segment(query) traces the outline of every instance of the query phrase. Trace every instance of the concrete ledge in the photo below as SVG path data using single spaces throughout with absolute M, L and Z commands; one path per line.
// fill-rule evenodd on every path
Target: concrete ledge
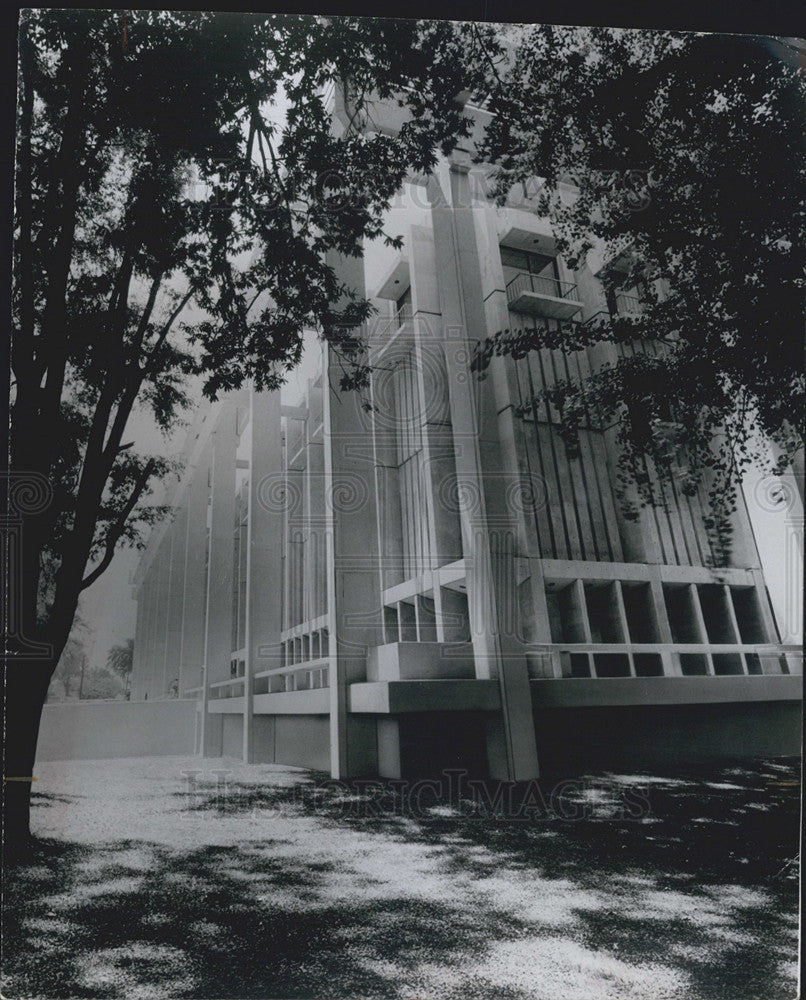
M 245 700 L 243 696 L 238 697 L 210 699 L 208 703 L 208 712 L 211 714 L 218 714 L 233 713 L 243 715 Z
M 367 677 L 369 682 L 388 682 L 404 680 L 474 679 L 474 665 L 472 648 L 469 644 L 450 644 L 435 642 L 413 642 L 403 641 L 370 648 L 367 655 Z
M 740 702 L 797 701 L 803 698 L 803 677 L 795 675 L 715 676 L 623 678 L 550 678 L 531 680 L 532 701 L 536 708 L 564 708 L 642 705 L 674 705 Z
M 420 680 L 356 683 L 349 686 L 349 710 L 354 713 L 391 714 L 406 712 L 453 711 L 494 711 L 500 708 L 499 682 L 495 680 Z
M 328 687 L 309 690 L 253 695 L 254 714 L 287 715 L 327 715 L 330 711 L 330 692 Z

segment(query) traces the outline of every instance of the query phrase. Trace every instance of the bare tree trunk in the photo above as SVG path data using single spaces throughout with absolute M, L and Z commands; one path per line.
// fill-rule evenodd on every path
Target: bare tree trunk
M 42 711 L 55 661 L 35 662 L 20 660 L 6 663 L 4 692 L 5 710 L 5 750 L 3 800 L 3 845 L 5 857 L 12 857 L 25 852 L 30 843 L 30 802 L 35 757 Z

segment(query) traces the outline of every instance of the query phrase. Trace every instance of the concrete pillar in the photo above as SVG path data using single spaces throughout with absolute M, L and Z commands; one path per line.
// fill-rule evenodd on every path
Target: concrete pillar
M 209 482 L 212 454 L 212 444 L 208 441 L 202 450 L 189 474 L 185 500 L 187 510 L 186 527 L 184 586 L 182 614 L 182 635 L 180 655 L 180 694 L 184 694 L 185 690 L 195 688 L 202 682 L 200 677 L 204 661 L 205 637 L 204 619 L 207 596 L 205 584 L 205 569 L 207 538 L 207 514 L 209 491 Z
M 402 777 L 399 725 L 398 719 L 390 717 L 379 717 L 377 721 L 378 775 L 383 778 L 392 779 L 398 779 Z
M 326 487 L 325 515 L 328 531 L 328 616 L 330 672 L 331 775 L 336 778 L 377 774 L 377 740 L 375 720 L 348 715 L 349 684 L 366 679 L 366 648 L 382 642 L 383 620 L 371 441 L 368 437 L 371 425 L 361 406 L 362 400 L 358 392 L 341 392 L 337 389 L 342 371 L 334 351 L 327 347 L 324 385 L 324 467 Z M 329 261 L 343 282 L 363 296 L 365 287 L 363 260 L 332 255 Z
M 174 679 L 176 679 L 178 695 L 181 695 L 180 678 L 184 601 L 187 522 L 188 513 L 186 501 L 182 500 L 176 511 L 174 519 L 167 529 L 170 539 L 170 563 L 167 608 L 166 651 L 165 663 L 167 688 L 166 693 L 170 691 Z
M 428 192 L 432 213 L 437 268 L 459 492 L 463 548 L 468 565 L 468 595 L 478 676 L 498 677 L 502 704 L 502 717 L 492 720 L 488 730 L 488 757 L 492 777 L 523 781 L 539 776 L 526 656 L 507 619 L 514 585 L 514 543 L 518 528 L 507 515 L 505 470 L 502 465 L 494 411 L 490 423 L 489 402 L 480 391 L 474 401 L 474 382 L 469 366 L 473 346 L 494 331 L 487 330 L 482 292 L 481 267 L 468 179 L 468 165 L 456 163 L 428 179 Z M 500 520 L 491 530 L 490 511 Z M 487 404 L 487 414 L 474 403 Z
M 161 698 L 166 694 L 165 665 L 167 631 L 168 625 L 168 599 L 170 579 L 170 539 L 164 533 L 159 543 L 156 565 L 156 598 L 154 606 L 154 646 L 153 669 L 153 690 L 148 697 Z
M 208 712 L 210 684 L 228 678 L 231 649 L 231 626 L 233 571 L 233 538 L 235 511 L 236 427 L 236 408 L 232 400 L 226 400 L 222 405 L 212 437 L 211 495 L 212 499 L 205 649 L 205 669 L 202 750 L 204 756 L 220 756 L 222 752 L 223 729 L 221 713 L 212 715 Z
M 523 420 L 515 416 L 514 407 L 519 401 L 514 362 L 511 358 L 500 357 L 491 359 L 490 372 L 496 411 L 497 437 L 500 443 L 500 468 L 504 473 L 507 492 L 504 499 L 511 522 L 516 532 L 516 558 L 522 567 L 518 575 L 528 576 L 528 600 L 518 623 L 518 638 L 527 644 L 531 642 L 552 642 L 540 545 L 536 521 L 537 505 L 552 501 L 545 483 L 537 480 L 537 472 L 529 467 L 526 433 L 533 433 L 532 427 L 525 429 Z M 472 215 L 478 250 L 481 291 L 484 305 L 487 330 L 493 333 L 510 327 L 510 320 L 504 275 L 500 257 L 496 213 L 487 203 L 483 192 L 469 191 L 469 197 L 479 196 L 474 201 Z
M 134 639 L 132 672 L 130 688 L 130 700 L 140 700 L 142 696 L 143 683 L 145 632 L 145 619 L 146 605 L 144 584 L 142 582 L 137 590 L 136 599 L 137 608 L 136 613 L 136 621 Z
M 253 711 L 254 673 L 281 665 L 280 637 L 282 626 L 282 598 L 278 582 L 282 580 L 282 565 L 283 505 L 280 495 L 282 460 L 280 392 L 250 393 L 251 452 L 250 457 L 247 549 L 246 654 L 244 712 L 244 760 L 250 762 L 255 759 L 255 731 Z

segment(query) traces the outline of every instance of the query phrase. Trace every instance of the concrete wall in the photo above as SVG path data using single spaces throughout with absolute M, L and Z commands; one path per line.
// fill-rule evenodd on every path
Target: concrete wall
M 801 752 L 802 707 L 801 701 L 772 701 L 763 703 L 741 703 L 634 706 L 627 707 L 538 709 L 534 713 L 541 771 L 544 776 L 581 769 L 607 767 L 634 768 L 660 766 L 665 768 L 677 762 L 707 761 L 785 756 L 798 756 Z
M 194 749 L 195 700 L 168 700 L 143 702 L 81 702 L 46 705 L 43 710 L 37 752 L 37 761 L 69 759 L 97 759 L 142 756 L 191 755 Z
M 328 716 L 300 716 L 279 716 L 275 717 L 276 737 L 275 763 L 285 764 L 325 771 L 330 771 L 330 721 Z
M 222 755 L 230 757 L 241 758 L 243 753 L 243 717 L 239 715 L 229 714 L 223 715 Z

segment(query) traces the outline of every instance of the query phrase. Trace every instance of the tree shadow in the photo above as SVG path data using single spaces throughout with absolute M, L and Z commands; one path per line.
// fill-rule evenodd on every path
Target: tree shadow
M 562 818 L 551 807 L 556 786 L 540 787 L 547 814 L 485 816 L 472 796 L 429 794 L 412 809 L 411 786 L 338 784 L 315 774 L 286 787 L 237 782 L 173 796 L 172 807 L 198 817 L 286 819 L 287 824 L 266 822 L 258 839 L 178 848 L 134 838 L 93 845 L 41 839 L 28 862 L 6 876 L 5 995 L 61 997 L 378 998 L 435 994 L 450 1000 L 489 997 L 505 1000 L 549 1000 L 555 995 L 542 963 L 554 962 L 562 976 L 588 977 L 590 990 L 581 997 L 641 996 L 634 971 L 673 970 L 687 998 L 792 996 L 797 933 L 798 796 L 794 761 L 668 774 L 594 774 L 564 788 L 566 816 L 580 807 L 575 819 Z M 497 974 L 497 964 L 518 953 L 532 964 L 528 981 Z M 376 853 L 375 867 L 363 865 L 358 852 Z M 496 787 L 478 793 L 483 802 L 495 802 Z M 419 868 L 406 868 L 407 853 L 416 852 Z M 425 880 L 419 887 L 405 884 L 410 872 Z

